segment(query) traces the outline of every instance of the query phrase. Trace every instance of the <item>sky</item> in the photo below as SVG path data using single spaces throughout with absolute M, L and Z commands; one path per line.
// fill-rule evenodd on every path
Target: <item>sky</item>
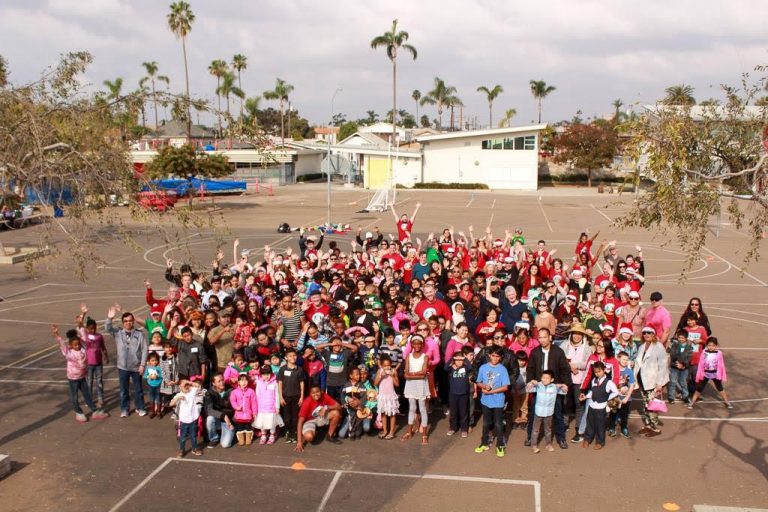
M 417 111 L 410 94 L 415 88 L 426 94 L 436 75 L 457 88 L 467 120 L 476 117 L 478 125 L 488 125 L 488 103 L 476 87 L 502 85 L 504 91 L 494 103 L 494 125 L 509 107 L 519 112 L 512 124 L 528 124 L 536 119 L 536 105 L 529 88 L 530 79 L 543 80 L 557 89 L 544 101 L 543 122 L 569 119 L 580 109 L 584 118 L 609 114 L 616 98 L 627 104 L 651 103 L 663 97 L 666 86 L 683 83 L 694 86 L 697 100 L 721 96 L 720 83 L 739 84 L 742 72 L 753 72 L 755 65 L 768 64 L 768 39 L 765 31 L 768 3 L 763 0 L 634 1 L 544 0 L 529 2 L 506 0 L 389 0 L 385 2 L 294 0 L 189 0 L 196 18 L 187 42 L 192 96 L 214 99 L 216 81 L 206 70 L 213 59 L 231 60 L 236 52 L 248 56 L 248 66 L 241 77 L 247 97 L 262 95 L 280 77 L 294 85 L 291 102 L 313 125 L 329 122 L 334 91 L 339 88 L 332 109 L 356 120 L 372 109 L 382 115 L 391 108 L 392 68 L 384 49 L 371 50 L 370 39 L 389 30 L 394 17 L 419 52 L 415 61 L 405 54 L 398 59 L 398 108 Z M 168 0 L 0 0 L 0 52 L 9 62 L 12 82 L 23 83 L 34 79 L 64 52 L 87 50 L 95 57 L 83 80 L 91 89 L 103 89 L 103 80 L 119 77 L 132 89 L 144 74 L 142 61 L 158 61 L 161 74 L 170 76 L 173 91 L 183 91 L 183 62 L 181 44 L 167 28 Z M 418 111 L 436 117 L 435 107 L 425 106 Z M 277 103 L 262 101 L 262 108 Z

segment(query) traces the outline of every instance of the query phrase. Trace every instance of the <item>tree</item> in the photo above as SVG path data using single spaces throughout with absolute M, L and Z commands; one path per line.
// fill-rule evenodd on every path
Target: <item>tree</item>
M 428 116 L 426 115 L 422 115 L 419 119 L 420 126 L 423 128 L 429 128 L 431 125 L 431 123 Z
M 366 110 L 367 118 L 366 117 L 363 124 L 369 125 L 373 124 L 377 122 L 379 118 L 378 114 L 373 110 L 368 110 L 367 112 Z
M 454 107 L 463 107 L 464 104 L 458 96 L 453 95 L 446 99 L 446 104 L 450 109 L 450 131 L 454 131 Z
M 241 71 L 247 68 L 247 57 L 241 54 L 237 54 L 233 56 L 232 67 L 237 73 L 238 89 L 242 91 L 241 75 Z M 244 103 L 243 101 L 244 97 L 237 96 L 241 98 L 240 109 L 240 116 L 242 119 L 244 107 Z
M 436 105 L 438 114 L 438 124 L 437 129 L 442 132 L 442 116 L 443 110 L 446 106 L 450 106 L 454 101 L 459 99 L 454 95 L 457 91 L 455 87 L 446 85 L 444 81 L 438 77 L 435 77 L 434 82 L 434 88 L 421 98 L 420 102 L 422 106 L 426 104 Z
M 158 64 L 155 60 L 150 62 L 143 62 L 142 65 L 145 69 L 147 74 L 146 78 L 150 81 L 151 87 L 151 92 L 153 101 L 153 105 L 155 125 L 155 130 L 159 125 L 157 103 L 156 80 L 160 81 L 169 82 L 169 78 L 166 76 L 157 74 L 159 69 Z
M 272 90 L 265 91 L 263 94 L 264 99 L 271 100 L 276 100 L 279 102 L 281 131 L 281 143 L 284 147 L 285 138 L 284 119 L 285 103 L 288 101 L 290 93 L 294 90 L 294 86 L 279 78 L 277 78 L 275 88 Z
M 503 91 L 502 85 L 496 85 L 490 89 L 486 86 L 479 86 L 476 91 L 485 93 L 488 102 L 489 108 L 489 128 L 493 128 L 492 115 L 492 110 L 493 102 Z
M 108 90 L 107 99 L 112 100 L 118 100 L 122 97 L 123 78 L 119 77 L 114 80 L 115 81 L 106 80 L 105 79 L 103 83 Z
M 170 5 L 171 12 L 167 15 L 167 20 L 169 28 L 176 36 L 181 39 L 184 59 L 186 94 L 186 115 L 187 135 L 188 143 L 191 138 L 191 121 L 190 100 L 189 77 L 186 49 L 186 39 L 195 20 L 195 16 L 190 6 L 186 1 L 180 0 Z
M 222 129 L 221 114 L 222 110 L 221 103 L 221 97 L 222 95 L 220 91 L 221 87 L 221 80 L 224 75 L 228 73 L 227 63 L 224 60 L 218 59 L 212 61 L 208 68 L 209 74 L 216 77 L 217 83 L 215 91 L 217 98 L 217 119 L 218 131 L 221 135 Z
M 338 140 L 341 141 L 345 139 L 351 135 L 357 132 L 358 128 L 358 124 L 354 122 L 346 122 L 340 127 L 338 135 Z
M 752 106 L 768 80 L 765 67 L 759 66 L 755 69 L 764 75 L 755 82 L 745 73 L 740 87 L 722 86 L 728 100 L 725 105 L 710 105 L 692 112 L 693 103 L 687 99 L 681 104 L 680 98 L 692 96 L 692 87 L 676 86 L 673 92 L 676 98 L 673 105 L 667 105 L 666 99 L 646 114 L 627 124 L 626 130 L 629 140 L 626 152 L 637 161 L 636 182 L 642 177 L 653 182 L 646 192 L 640 195 L 629 211 L 615 222 L 622 227 L 637 226 L 674 236 L 686 255 L 686 263 L 680 278 L 698 261 L 709 236 L 710 219 L 725 211 L 736 229 L 745 230 L 749 237 L 749 246 L 743 258 L 745 265 L 759 258 L 759 249 L 768 220 L 768 154 L 765 147 L 768 136 L 768 109 Z M 677 87 L 686 94 L 680 96 Z
M 623 102 L 620 98 L 613 101 L 612 105 L 614 109 L 614 116 L 613 120 L 615 124 L 616 123 L 620 122 L 621 112 L 621 107 L 624 106 Z
M 337 113 L 333 115 L 332 121 L 332 125 L 338 127 L 339 127 L 348 121 L 345 114 L 341 113 Z
M 699 105 L 703 107 L 714 106 L 719 106 L 721 103 L 721 101 L 715 98 L 709 98 L 699 102 Z
M 618 147 L 618 137 L 613 127 L 604 123 L 594 123 L 590 124 L 573 124 L 562 134 L 556 137 L 554 143 L 556 151 L 555 162 L 568 163 L 579 169 L 586 169 L 588 177 L 588 187 L 592 186 L 592 170 L 607 167 L 612 163 Z
M 225 73 L 222 77 L 221 84 L 217 90 L 217 94 L 224 97 L 226 101 L 226 111 L 228 119 L 228 128 L 231 124 L 230 96 L 233 95 L 241 99 L 241 100 L 245 98 L 245 94 L 239 87 L 235 86 L 235 76 L 231 73 Z
M 258 123 L 257 117 L 260 103 L 261 99 L 261 96 L 256 96 L 245 100 L 244 109 L 244 124 L 251 124 L 255 127 Z
M 416 114 L 415 118 L 419 119 L 419 100 L 420 100 L 422 96 L 421 92 L 417 89 L 416 89 L 411 93 L 411 98 L 415 101 L 416 109 Z
M 382 46 L 386 48 L 387 55 L 392 63 L 392 74 L 393 78 L 392 87 L 392 95 L 393 99 L 392 110 L 396 112 L 397 108 L 396 94 L 397 62 L 398 50 L 401 49 L 411 54 L 414 61 L 417 57 L 417 50 L 412 45 L 405 43 L 409 38 L 408 32 L 404 31 L 398 31 L 397 26 L 398 20 L 394 18 L 391 30 L 380 35 L 371 40 L 370 45 L 372 49 L 376 49 Z M 392 142 L 394 145 L 396 137 L 396 119 L 393 120 Z
M 516 109 L 510 108 L 505 111 L 505 116 L 500 121 L 498 126 L 499 128 L 511 126 L 511 121 L 517 114 Z
M 8 75 L 7 64 L 4 58 L 0 55 L 0 88 L 5 87 L 8 82 Z
M 696 101 L 693 95 L 695 90 L 691 85 L 681 84 L 668 87 L 665 89 L 666 97 L 661 101 L 667 105 L 695 105 Z
M 204 152 L 199 152 L 191 145 L 187 144 L 179 147 L 167 146 L 162 147 L 154 158 L 145 165 L 145 175 L 151 179 L 163 179 L 175 177 L 187 180 L 190 184 L 190 190 L 188 194 L 188 203 L 191 208 L 194 194 L 191 184 L 192 178 L 218 178 L 230 175 L 234 172 L 226 157 L 220 154 L 211 154 Z
M 534 97 L 537 101 L 538 115 L 538 123 L 541 123 L 542 111 L 542 101 L 550 94 L 556 90 L 556 87 L 547 85 L 543 80 L 530 80 L 529 85 L 530 83 L 531 92 Z

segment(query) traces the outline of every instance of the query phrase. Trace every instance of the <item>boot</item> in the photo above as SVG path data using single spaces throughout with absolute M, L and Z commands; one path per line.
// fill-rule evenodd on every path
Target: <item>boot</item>
M 153 403 L 150 408 L 149 415 L 148 415 L 150 419 L 153 419 L 157 414 L 157 404 L 155 404 Z
M 239 431 L 237 432 L 236 433 L 237 443 L 240 447 L 241 446 L 245 445 L 246 433 L 245 431 Z
M 245 445 L 248 446 L 252 444 L 254 433 L 253 431 L 245 431 Z
M 166 409 L 164 405 L 160 404 L 158 406 L 158 415 L 160 419 L 164 418 Z

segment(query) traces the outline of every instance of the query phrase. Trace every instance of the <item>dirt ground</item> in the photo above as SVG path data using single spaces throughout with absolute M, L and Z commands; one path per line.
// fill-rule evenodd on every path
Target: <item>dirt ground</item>
M 696 504 L 768 508 L 768 371 L 766 333 L 768 325 L 768 263 L 751 264 L 746 274 L 738 270 L 748 237 L 726 224 L 719 239 L 712 239 L 684 285 L 677 282 L 684 255 L 657 233 L 612 230 L 610 223 L 626 208 L 614 202 L 633 200 L 589 191 L 555 189 L 526 194 L 456 191 L 406 191 L 398 193 L 398 212 L 412 212 L 417 200 L 422 203 L 414 228 L 420 237 L 449 225 L 466 232 L 471 223 L 479 234 L 490 224 L 495 233 L 521 226 L 529 243 L 540 238 L 569 258 L 580 230 L 601 231 L 600 239 L 617 239 L 622 252 L 632 252 L 636 242 L 643 247 L 648 279 L 644 291 L 660 290 L 675 320 L 691 296 L 700 296 L 724 350 L 728 369 L 727 387 L 736 408 L 728 412 L 710 393 L 695 411 L 675 404 L 664 417 L 663 434 L 655 438 L 609 439 L 605 450 L 597 452 L 571 445 L 569 449 L 535 455 L 523 446 L 523 432 L 512 430 L 506 458 L 472 452 L 479 441 L 479 428 L 466 439 L 446 437 L 447 421 L 436 408 L 429 447 L 419 446 L 418 441 L 381 441 L 373 437 L 337 446 L 322 442 L 299 455 L 280 440 L 273 446 L 206 450 L 202 458 L 178 460 L 172 421 L 132 417 L 76 424 L 67 397 L 65 365 L 49 334 L 49 323 L 70 324 L 82 301 L 87 303 L 95 317 L 104 318 L 108 306 L 116 300 L 142 317 L 147 314 L 142 280 L 149 277 L 162 295 L 164 258 L 188 259 L 183 248 L 163 245 L 153 229 L 145 229 L 137 236 L 144 250 L 134 252 L 119 240 L 105 238 L 99 250 L 107 263 L 84 284 L 75 280 L 65 260 L 30 279 L 21 266 L 0 267 L 0 391 L 0 453 L 11 455 L 14 472 L 0 482 L 0 511 L 58 510 L 68 511 L 212 509 L 307 510 L 412 510 L 423 507 L 445 510 L 479 510 L 511 505 L 517 510 L 661 510 L 670 503 L 688 511 Z M 281 221 L 294 226 L 319 224 L 325 220 L 325 191 L 314 184 L 278 188 L 274 196 L 218 197 L 228 229 L 227 243 L 239 236 L 242 248 L 296 247 L 297 234 L 281 235 L 275 231 Z M 333 221 L 394 232 L 392 214 L 358 214 L 369 198 L 367 191 L 334 189 Z M 211 261 L 218 237 L 208 231 L 190 234 L 184 244 L 199 261 Z M 105 371 L 108 410 L 117 414 L 117 373 L 113 366 Z M 0 234 L 5 245 L 23 244 L 35 238 L 35 227 Z M 345 251 L 353 235 L 333 236 Z M 629 429 L 636 433 L 641 421 L 633 414 Z M 231 244 L 223 248 L 228 262 L 231 257 Z

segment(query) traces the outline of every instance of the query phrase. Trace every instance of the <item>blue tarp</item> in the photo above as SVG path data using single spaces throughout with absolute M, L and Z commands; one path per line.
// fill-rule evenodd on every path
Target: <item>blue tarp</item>
M 179 196 L 186 195 L 191 185 L 195 194 L 199 194 L 202 186 L 206 194 L 213 193 L 221 193 L 242 191 L 246 190 L 246 181 L 236 181 L 228 180 L 224 181 L 204 180 L 193 178 L 191 182 L 183 179 L 174 179 L 156 180 L 152 181 L 153 186 L 159 189 L 174 192 Z M 142 190 L 148 191 L 151 187 L 145 186 Z
M 45 183 L 40 188 L 40 190 L 36 190 L 29 186 L 25 187 L 26 202 L 34 204 L 43 202 L 47 204 L 72 204 L 74 200 L 72 190 L 67 187 Z

